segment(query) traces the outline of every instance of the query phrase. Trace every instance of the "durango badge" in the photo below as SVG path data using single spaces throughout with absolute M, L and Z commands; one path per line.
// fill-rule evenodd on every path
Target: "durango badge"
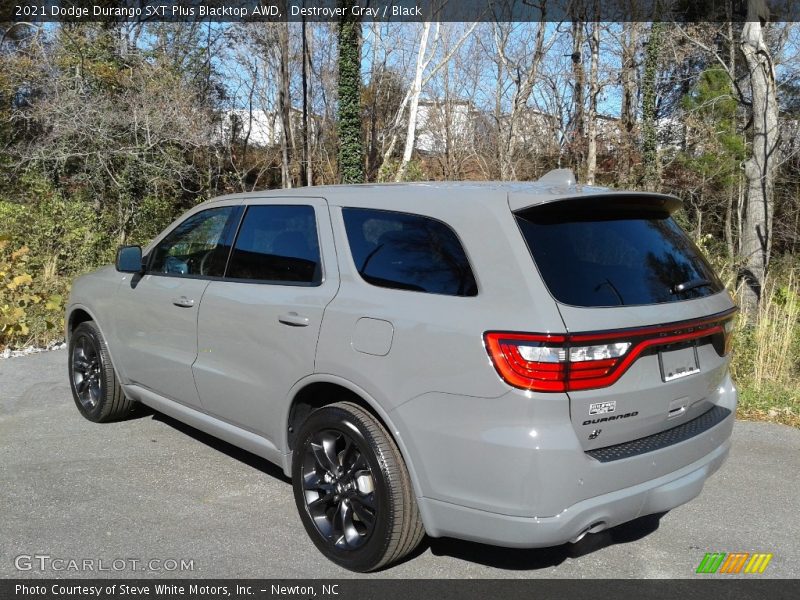
M 595 419 L 590 419 L 583 421 L 582 425 L 587 425 L 600 423 L 610 421 L 628 418 L 633 417 L 638 415 L 638 411 L 633 411 L 633 412 L 617 415 L 612 415 L 607 417 L 603 417 Z

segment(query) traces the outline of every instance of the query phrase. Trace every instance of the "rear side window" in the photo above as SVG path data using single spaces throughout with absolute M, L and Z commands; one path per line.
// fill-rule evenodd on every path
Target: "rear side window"
M 584 307 L 659 304 L 709 296 L 723 290 L 723 285 L 699 250 L 667 212 L 649 210 L 642 204 L 611 205 L 597 198 L 598 205 L 587 207 L 585 203 L 559 202 L 549 206 L 535 207 L 516 214 L 517 221 L 543 279 L 553 296 L 561 303 Z
M 471 268 L 461 243 L 452 229 L 440 221 L 419 215 L 378 210 L 346 208 L 343 213 L 350 248 L 356 266 L 362 278 L 369 283 L 381 287 L 455 296 L 476 296 L 477 285 Z
M 315 214 L 313 207 L 302 205 L 256 205 L 248 207 L 238 233 L 225 276 L 230 279 L 248 280 L 282 284 L 315 285 L 321 283 L 321 268 Z

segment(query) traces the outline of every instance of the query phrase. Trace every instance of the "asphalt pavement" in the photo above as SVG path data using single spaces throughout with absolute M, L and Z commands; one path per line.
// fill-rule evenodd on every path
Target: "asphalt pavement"
M 277 467 L 151 410 L 126 422 L 100 425 L 83 420 L 74 405 L 67 380 L 66 351 L 60 350 L 0 361 L 0 577 L 147 577 L 316 578 L 365 576 L 346 572 L 325 559 L 308 539 L 296 512 L 290 483 Z M 664 578 L 731 577 L 727 575 L 698 575 L 694 572 L 706 552 L 766 552 L 775 555 L 762 577 L 798 578 L 800 570 L 800 430 L 774 424 L 736 422 L 729 461 L 707 483 L 700 497 L 658 518 L 648 517 L 586 538 L 578 544 L 545 549 L 513 550 L 447 539 L 426 539 L 421 548 L 403 563 L 367 577 L 396 578 Z

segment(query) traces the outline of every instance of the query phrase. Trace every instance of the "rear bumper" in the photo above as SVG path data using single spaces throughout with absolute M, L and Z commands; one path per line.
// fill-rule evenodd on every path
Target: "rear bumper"
M 670 443 L 645 447 L 644 451 L 615 455 L 605 462 L 584 451 L 570 420 L 568 401 L 557 394 L 538 395 L 515 391 L 494 399 L 438 394 L 422 396 L 398 407 L 392 414 L 408 465 L 413 472 L 418 500 L 427 533 L 433 537 L 446 536 L 511 547 L 536 547 L 556 545 L 573 540 L 588 528 L 595 532 L 645 515 L 669 510 L 698 496 L 706 479 L 719 468 L 728 453 L 738 394 L 728 375 L 708 399 L 728 416 L 713 421 L 690 436 L 670 435 Z
M 723 444 L 702 459 L 671 474 L 634 486 L 585 500 L 573 505 L 552 517 L 523 517 L 504 515 L 421 497 L 418 501 L 428 534 L 435 538 L 445 536 L 502 546 L 524 548 L 554 546 L 573 540 L 588 529 L 594 532 L 621 524 L 645 515 L 666 511 L 685 503 L 699 495 L 706 479 L 720 467 L 729 453 L 730 443 L 727 439 Z

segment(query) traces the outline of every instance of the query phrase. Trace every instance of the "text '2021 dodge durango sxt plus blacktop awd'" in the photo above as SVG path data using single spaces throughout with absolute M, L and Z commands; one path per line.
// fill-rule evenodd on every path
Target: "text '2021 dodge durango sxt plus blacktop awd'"
M 300 519 L 319 550 L 339 565 L 358 572 L 379 569 L 410 553 L 426 533 L 519 548 L 558 545 L 647 514 L 666 511 L 694 498 L 728 453 L 738 395 L 728 372 L 734 303 L 707 262 L 671 216 L 681 202 L 672 196 L 577 186 L 570 171 L 556 170 L 534 183 L 436 183 L 315 187 L 224 196 L 194 207 L 145 247 L 122 247 L 115 262 L 75 281 L 66 314 L 71 387 L 79 411 L 93 422 L 120 420 L 139 402 L 278 464 L 291 478 Z

